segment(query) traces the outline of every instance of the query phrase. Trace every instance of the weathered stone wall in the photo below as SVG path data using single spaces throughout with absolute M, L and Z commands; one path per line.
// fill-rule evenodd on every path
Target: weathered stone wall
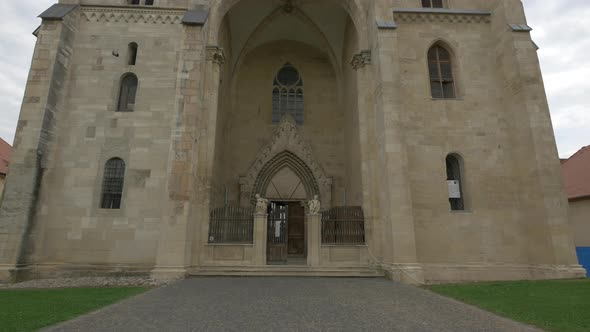
M 359 50 L 357 32 L 352 21 L 348 19 L 345 33 L 345 39 L 342 58 L 344 59 L 342 66 L 343 78 L 343 96 L 345 113 L 346 129 L 345 136 L 346 158 L 345 196 L 341 201 L 347 205 L 351 205 L 362 206 L 363 200 L 361 170 L 361 161 L 359 121 L 358 107 L 357 80 L 356 72 L 350 64 L 350 61 Z
M 226 61 L 221 67 L 221 77 L 219 97 L 219 107 L 216 136 L 215 153 L 215 165 L 227 165 L 230 161 L 228 159 L 226 146 L 227 142 L 225 138 L 229 123 L 228 120 L 231 114 L 232 100 L 232 91 L 234 71 L 232 64 L 228 61 L 233 58 L 233 54 L 231 44 L 231 35 L 229 29 L 229 22 L 227 19 L 222 22 L 223 26 L 220 30 L 219 42 L 219 46 L 223 48 Z M 226 182 L 227 175 L 226 172 L 226 167 L 214 167 L 214 171 L 211 190 L 211 203 L 212 207 L 219 207 L 226 203 L 226 198 L 229 204 L 229 193 L 232 188 L 234 193 L 239 190 L 237 183 L 237 178 L 235 174 L 231 182 Z
M 458 9 L 493 9 L 493 15 L 394 13 L 397 56 L 399 63 L 399 84 L 405 147 L 408 154 L 408 165 L 418 261 L 428 266 L 426 279 L 444 278 L 460 280 L 462 273 L 469 280 L 484 278 L 489 263 L 526 264 L 575 264 L 564 207 L 555 144 L 535 48 L 528 33 L 512 32 L 507 23 L 526 23 L 520 1 L 499 1 L 494 4 L 458 7 Z M 438 41 L 452 52 L 458 98 L 451 100 L 435 100 L 431 98 L 426 55 L 429 47 Z M 459 153 L 464 160 L 464 185 L 467 207 L 465 212 L 451 212 L 447 197 L 445 158 L 448 153 Z M 443 263 L 449 266 L 470 261 L 483 268 L 477 272 L 466 272 L 457 267 L 457 274 L 437 274 L 431 264 Z M 412 7 L 407 2 L 394 5 Z M 497 277 L 504 278 L 503 272 L 498 271 Z M 383 68 L 377 71 L 382 75 L 386 72 Z
M 6 185 L 6 192 L 0 211 L 0 280 L 19 280 L 19 270 L 26 267 L 29 255 L 38 250 L 35 244 L 38 237 L 33 230 L 38 220 L 38 206 L 40 199 L 39 187 L 42 181 L 45 171 L 50 165 L 58 131 L 55 120 L 63 113 L 66 88 L 69 84 L 67 77 L 74 52 L 74 43 L 76 36 L 78 11 L 74 11 L 60 21 L 45 21 L 40 29 L 19 119 L 11 160 L 11 173 Z
M 173 12 L 160 12 L 155 15 L 172 18 L 169 24 L 156 24 L 149 22 L 106 21 L 95 16 L 97 10 L 83 9 L 79 21 L 76 41 L 72 46 L 75 51 L 71 64 L 65 110 L 58 119 L 59 136 L 52 163 L 45 173 L 41 187 L 40 220 L 35 261 L 47 263 L 64 263 L 84 265 L 122 264 L 149 270 L 154 263 L 162 220 L 168 211 L 167 200 L 168 160 L 171 144 L 171 128 L 175 111 L 175 94 L 180 40 L 170 37 L 181 33 L 183 26 L 175 22 L 181 13 Z M 100 194 L 105 162 L 114 157 L 122 158 L 126 164 L 122 210 L 100 210 Z M 121 77 L 126 73 L 134 73 L 140 78 L 134 112 L 116 112 Z M 137 65 L 129 66 L 127 62 L 127 49 L 130 42 L 138 43 Z M 101 9 L 99 13 L 110 13 Z

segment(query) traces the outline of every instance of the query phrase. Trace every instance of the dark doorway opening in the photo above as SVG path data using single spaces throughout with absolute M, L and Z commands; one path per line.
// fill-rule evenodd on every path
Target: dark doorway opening
M 267 264 L 272 265 L 280 264 L 299 265 L 306 265 L 307 249 L 306 240 L 305 236 L 306 232 L 305 209 L 301 202 L 297 201 L 291 202 L 280 202 L 274 201 L 269 204 L 267 234 Z

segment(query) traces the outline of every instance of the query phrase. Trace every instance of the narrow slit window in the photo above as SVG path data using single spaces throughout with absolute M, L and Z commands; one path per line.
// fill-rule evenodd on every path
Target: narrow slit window
M 123 76 L 121 83 L 119 98 L 118 108 L 118 112 L 134 112 L 135 108 L 136 95 L 138 86 L 138 79 L 136 75 L 130 73 Z
M 452 211 L 461 211 L 465 210 L 464 192 L 463 185 L 463 176 L 462 171 L 463 167 L 462 163 L 462 159 L 458 156 L 454 154 L 449 154 L 446 158 L 447 183 L 448 187 L 450 207 Z
M 441 99 L 451 99 L 456 98 L 455 84 L 452 64 L 450 52 L 443 47 L 436 45 L 428 51 L 428 64 L 432 98 Z
M 133 42 L 128 45 L 128 65 L 132 66 L 136 65 L 138 48 L 138 44 L 134 42 Z
M 125 162 L 119 158 L 111 158 L 105 165 L 101 196 L 101 209 L 121 209 L 125 170 Z
M 274 80 L 272 98 L 272 123 L 276 124 L 280 122 L 285 114 L 290 114 L 299 126 L 304 124 L 304 99 L 303 80 L 295 67 L 288 63 L 287 63 L 278 72 Z

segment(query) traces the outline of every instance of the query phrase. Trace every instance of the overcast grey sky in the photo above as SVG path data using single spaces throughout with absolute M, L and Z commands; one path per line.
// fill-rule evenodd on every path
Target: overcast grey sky
M 539 53 L 560 155 L 562 157 L 568 157 L 585 145 L 590 145 L 590 98 L 585 94 L 590 93 L 590 65 L 586 56 L 590 53 L 590 0 L 523 0 L 527 11 L 528 23 L 535 29 L 532 33 L 534 41 L 541 47 Z M 0 119 L 0 137 L 12 143 L 31 59 L 35 40 L 31 33 L 41 22 L 36 16 L 57 0 L 5 0 L 0 2 L 0 82 L 0 104 L 2 115 Z

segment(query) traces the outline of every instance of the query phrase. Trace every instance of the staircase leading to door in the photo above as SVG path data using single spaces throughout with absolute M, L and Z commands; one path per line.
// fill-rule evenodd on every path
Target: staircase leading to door
M 256 266 L 252 267 L 242 266 L 205 266 L 193 269 L 189 271 L 189 276 L 236 276 L 295 277 L 346 277 L 375 278 L 384 277 L 384 273 L 375 269 L 367 267 L 319 267 L 280 265 L 269 266 Z

